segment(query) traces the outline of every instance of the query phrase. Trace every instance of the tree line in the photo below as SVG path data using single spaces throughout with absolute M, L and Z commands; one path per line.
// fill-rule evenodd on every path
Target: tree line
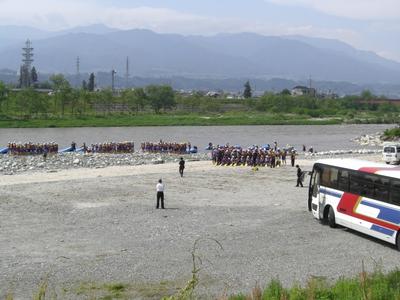
M 338 99 L 319 99 L 308 96 L 293 97 L 283 90 L 280 94 L 266 93 L 260 98 L 252 98 L 250 89 L 247 82 L 245 86 L 246 99 L 219 99 L 211 98 L 199 92 L 188 94 L 177 93 L 168 85 L 151 85 L 117 92 L 110 89 L 95 91 L 94 74 L 90 75 L 88 82 L 84 81 L 80 89 L 73 88 L 63 75 L 58 74 L 51 77 L 49 82 L 52 92 L 44 93 L 30 87 L 17 90 L 10 88 L 0 81 L 0 114 L 2 118 L 25 118 L 60 117 L 115 114 L 162 113 L 166 112 L 185 113 L 258 112 L 262 113 L 307 115 L 311 117 L 340 116 L 346 116 L 351 119 L 361 111 L 381 113 L 396 113 L 400 111 L 398 106 L 387 104 L 377 104 L 359 100 L 366 100 L 375 98 L 371 93 L 367 92 L 359 96 L 350 96 Z

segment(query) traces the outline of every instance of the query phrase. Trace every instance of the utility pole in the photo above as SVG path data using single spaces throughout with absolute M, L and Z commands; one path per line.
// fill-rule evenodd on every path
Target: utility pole
M 76 82 L 76 87 L 79 88 L 81 84 L 80 69 L 80 58 L 81 57 L 77 56 L 76 63 L 76 78 L 77 84 Z
M 129 57 L 127 57 L 126 60 L 126 66 L 125 81 L 126 79 L 125 85 L 126 90 L 129 86 L 129 79 L 130 75 L 129 70 Z
M 111 72 L 112 76 L 112 82 L 111 89 L 112 87 L 112 92 L 114 95 L 115 87 L 115 76 L 116 72 L 113 68 Z

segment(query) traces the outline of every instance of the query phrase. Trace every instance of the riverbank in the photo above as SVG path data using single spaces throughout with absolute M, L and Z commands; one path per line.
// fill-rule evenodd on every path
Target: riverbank
M 195 293 L 207 299 L 216 298 L 226 291 L 230 293 L 248 292 L 257 282 L 262 286 L 278 277 L 285 287 L 298 283 L 304 286 L 311 276 L 332 279 L 355 276 L 362 271 L 362 262 L 366 271 L 373 271 L 378 261 L 383 271 L 392 270 L 399 253 L 391 245 L 342 229 L 334 230 L 317 222 L 307 210 L 308 188 L 296 188 L 296 169 L 286 165 L 276 169 L 264 168 L 255 171 L 247 167 L 216 167 L 209 161 L 188 161 L 183 179 L 179 176 L 176 162 L 133 166 L 113 166 L 102 168 L 75 168 L 50 172 L 46 170 L 1 177 L 0 220 L 7 220 L 1 223 L 0 240 L 0 254 L 2 258 L 2 267 L 0 271 L 0 285 L 2 292 L 12 290 L 16 299 L 30 299 L 44 278 L 48 278 L 48 288 L 64 299 L 102 298 L 103 290 L 90 288 L 100 286 L 111 286 L 116 282 L 126 286 L 127 298 L 157 299 L 175 292 L 190 278 L 192 269 L 191 250 L 196 239 L 203 238 L 198 251 L 203 261 L 199 275 L 200 284 Z M 165 182 L 166 210 L 155 210 L 155 184 L 160 177 Z M 305 172 L 310 170 L 315 159 L 301 159 L 297 161 Z M 380 155 L 352 155 L 359 158 L 380 161 Z M 222 250 L 207 238 L 217 239 L 224 246 Z
M 149 114 L 127 115 L 117 115 L 77 117 L 53 118 L 12 119 L 4 120 L 0 120 L 0 128 L 55 128 L 78 127 L 117 127 L 140 126 L 211 126 L 216 125 L 220 126 L 227 125 L 326 125 L 341 124 L 343 121 L 339 118 L 312 118 L 302 115 L 280 115 L 253 113 L 244 113 L 210 114 Z

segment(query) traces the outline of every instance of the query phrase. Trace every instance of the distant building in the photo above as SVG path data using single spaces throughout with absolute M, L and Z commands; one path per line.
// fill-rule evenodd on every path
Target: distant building
M 212 91 L 208 91 L 210 92 L 207 92 L 206 96 L 213 98 L 217 98 L 221 96 L 222 95 L 218 92 Z
M 294 86 L 296 87 L 292 88 L 291 93 L 292 96 L 304 96 L 306 95 L 314 97 L 316 96 L 316 89 L 312 88 L 309 88 L 305 86 Z

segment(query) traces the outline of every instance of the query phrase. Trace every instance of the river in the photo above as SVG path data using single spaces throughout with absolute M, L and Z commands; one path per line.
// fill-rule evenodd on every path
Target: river
M 211 142 L 215 144 L 224 144 L 229 143 L 233 145 L 249 146 L 254 144 L 261 145 L 277 141 L 279 147 L 288 144 L 295 146 L 299 150 L 304 143 L 308 147 L 312 146 L 317 151 L 345 149 L 356 149 L 363 148 L 350 140 L 363 134 L 375 134 L 395 125 L 383 125 L 369 124 L 367 125 L 316 125 L 308 126 L 304 125 L 276 126 L 195 126 L 173 127 L 143 127 L 71 128 L 45 128 L 23 129 L 0 129 L 0 148 L 6 146 L 9 141 L 22 142 L 57 142 L 61 148 L 69 145 L 74 140 L 79 147 L 84 141 L 89 145 L 93 143 L 100 143 L 110 141 L 134 141 L 137 150 L 141 142 L 149 141 L 156 142 L 160 140 L 175 142 L 185 142 L 190 141 L 193 145 L 197 145 L 201 151 Z

